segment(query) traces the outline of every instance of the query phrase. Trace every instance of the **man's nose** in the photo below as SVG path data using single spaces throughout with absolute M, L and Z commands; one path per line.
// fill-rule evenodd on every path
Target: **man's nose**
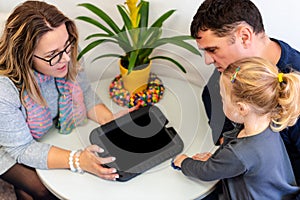
M 214 60 L 212 56 L 210 55 L 208 54 L 210 53 L 204 52 L 205 64 L 209 65 L 215 62 L 214 61 Z

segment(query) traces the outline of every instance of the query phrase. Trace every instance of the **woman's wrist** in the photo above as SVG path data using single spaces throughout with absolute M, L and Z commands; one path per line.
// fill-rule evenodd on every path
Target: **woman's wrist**
M 70 152 L 69 157 L 69 167 L 72 172 L 77 172 L 83 174 L 84 172 L 85 171 L 81 169 L 80 164 L 80 156 L 82 152 L 82 150 L 74 150 Z
M 89 110 L 87 114 L 88 118 L 102 125 L 113 120 L 114 118 L 113 113 L 103 104 L 97 104 L 99 105 L 95 105 L 92 109 Z
M 75 154 L 75 164 L 77 172 L 83 174 L 84 172 L 85 171 L 81 169 L 80 164 L 80 156 L 82 152 L 82 150 L 78 150 Z
M 76 170 L 74 166 L 74 159 L 73 159 L 76 152 L 77 151 L 72 150 L 74 151 L 70 151 L 69 157 L 69 161 L 68 164 L 69 162 L 69 167 L 72 172 L 76 172 Z

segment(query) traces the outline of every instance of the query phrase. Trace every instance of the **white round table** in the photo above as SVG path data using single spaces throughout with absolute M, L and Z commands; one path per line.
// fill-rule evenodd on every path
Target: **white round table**
M 164 200 L 169 199 L 176 200 L 195 199 L 204 197 L 212 191 L 217 181 L 205 182 L 191 178 L 186 177 L 181 171 L 174 170 L 170 165 L 170 159 L 140 175 L 126 182 L 108 181 L 97 177 L 88 173 L 81 174 L 73 173 L 69 170 L 64 169 L 54 170 L 36 170 L 45 186 L 61 199 L 81 200 L 99 199 L 120 200 L 118 199 L 131 200 L 139 199 L 148 200 Z M 169 121 L 168 126 L 173 126 L 184 142 L 184 148 L 183 153 L 191 156 L 198 152 L 211 151 L 215 151 L 215 147 L 212 140 L 211 131 L 208 125 L 207 120 L 201 98 L 202 88 L 196 86 L 188 82 L 188 81 L 165 77 L 160 77 L 164 84 L 165 88 L 165 92 L 162 99 L 156 104 L 162 111 Z M 54 128 L 45 136 L 40 141 L 44 142 L 68 149 L 77 149 L 85 147 L 90 144 L 89 139 L 89 133 L 99 125 L 94 122 L 89 120 L 88 123 L 75 129 L 70 135 L 62 135 Z M 106 79 L 92 84 L 92 86 L 101 97 L 104 103 L 114 112 L 125 109 L 119 106 L 110 99 L 108 92 L 108 88 L 111 80 Z

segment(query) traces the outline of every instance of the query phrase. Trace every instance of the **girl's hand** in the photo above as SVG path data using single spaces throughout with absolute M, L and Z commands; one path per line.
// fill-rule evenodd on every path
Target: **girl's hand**
M 195 160 L 206 161 L 212 156 L 212 154 L 208 152 L 203 152 L 205 153 L 198 153 L 191 157 Z
M 177 156 L 176 156 L 173 163 L 174 163 L 174 165 L 181 168 L 181 165 L 184 159 L 188 158 L 188 156 L 184 154 L 182 154 Z

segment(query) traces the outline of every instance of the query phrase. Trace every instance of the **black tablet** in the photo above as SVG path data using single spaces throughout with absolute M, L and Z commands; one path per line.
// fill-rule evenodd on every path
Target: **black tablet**
M 180 137 L 172 127 L 168 128 L 164 126 L 169 122 L 158 107 L 153 105 L 140 108 L 119 118 L 97 128 L 92 131 L 90 135 L 90 140 L 92 144 L 96 144 L 104 149 L 104 153 L 99 154 L 103 157 L 112 156 L 116 157 L 115 161 L 106 165 L 106 167 L 113 167 L 117 169 L 119 176 L 118 181 L 126 181 L 138 175 L 172 157 L 180 153 L 183 149 L 183 143 Z

